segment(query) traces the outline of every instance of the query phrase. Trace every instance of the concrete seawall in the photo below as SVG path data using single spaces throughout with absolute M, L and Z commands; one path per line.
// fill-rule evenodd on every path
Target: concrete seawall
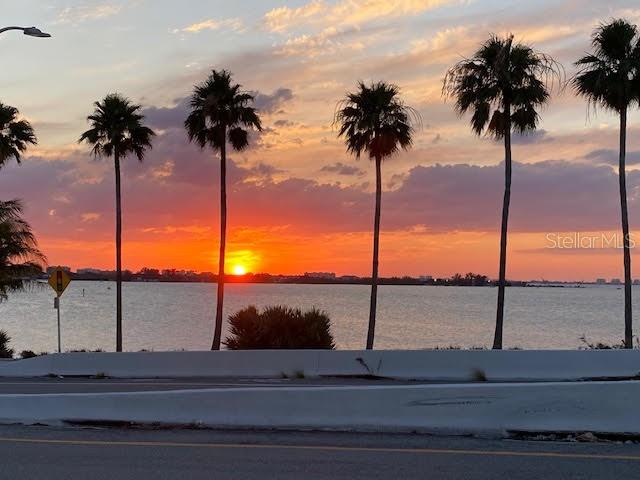
M 390 378 L 461 382 L 485 378 L 490 381 L 564 381 L 613 378 L 632 378 L 640 376 L 640 350 L 540 351 L 336 351 L 299 350 L 292 351 L 161 352 L 115 353 L 77 353 L 53 354 L 31 359 L 0 363 L 0 377 L 15 377 L 56 375 L 67 376 L 91 376 L 99 373 L 118 378 L 199 377 L 235 377 L 276 378 L 285 375 L 303 374 L 307 377 L 330 376 L 353 376 L 370 375 Z

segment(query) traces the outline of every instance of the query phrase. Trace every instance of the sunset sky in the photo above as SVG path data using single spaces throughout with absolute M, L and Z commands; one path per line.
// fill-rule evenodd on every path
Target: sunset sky
M 219 173 L 216 155 L 189 144 L 182 126 L 191 89 L 214 68 L 228 68 L 245 89 L 255 93 L 265 128 L 246 152 L 230 154 L 228 271 L 239 264 L 251 271 L 289 274 L 318 271 L 365 275 L 370 272 L 374 169 L 368 160 L 350 158 L 331 124 L 336 102 L 359 81 L 384 80 L 400 85 L 405 102 L 419 111 L 424 121 L 412 151 L 391 158 L 384 166 L 381 259 L 381 275 L 448 275 L 472 271 L 496 277 L 503 174 L 503 145 L 471 134 L 467 118 L 459 118 L 440 93 L 445 69 L 474 50 L 491 33 L 513 32 L 516 38 L 554 56 L 572 76 L 574 61 L 589 49 L 589 36 L 597 23 L 619 15 L 640 24 L 638 0 L 615 1 L 393 0 L 246 0 L 235 2 L 216 0 L 133 0 L 123 1 L 23 0 L 3 3 L 3 23 L 39 27 L 53 35 L 50 40 L 33 39 L 11 31 L 0 36 L 0 101 L 17 107 L 36 129 L 40 144 L 29 151 L 20 167 L 13 162 L 0 171 L 1 198 L 23 197 L 27 215 L 51 264 L 114 269 L 114 181 L 112 161 L 92 159 L 86 146 L 76 144 L 94 102 L 110 92 L 120 92 L 143 105 L 148 124 L 158 131 L 153 150 L 142 164 L 127 158 L 123 173 L 124 267 L 134 270 L 144 267 L 217 270 Z M 591 280 L 595 277 L 622 277 L 622 252 L 614 248 L 549 249 L 549 235 L 610 235 L 620 227 L 616 169 L 617 118 L 604 111 L 588 112 L 585 102 L 569 90 L 555 91 L 536 135 L 514 139 L 514 169 L 508 278 Z M 636 109 L 630 116 L 628 188 L 631 228 L 640 228 L 640 115 Z M 640 257 L 635 256 L 634 273 L 640 278 Z

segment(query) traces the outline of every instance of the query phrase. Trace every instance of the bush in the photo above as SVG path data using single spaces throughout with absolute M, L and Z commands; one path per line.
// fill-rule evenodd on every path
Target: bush
M 23 350 L 20 354 L 20 358 L 23 359 L 34 358 L 38 356 L 36 353 L 30 350 Z
M 4 330 L 0 330 L 0 358 L 13 358 L 14 350 L 8 347 L 11 340 L 11 338 Z
M 224 344 L 231 350 L 272 349 L 334 349 L 335 345 L 331 331 L 331 321 L 325 312 L 315 309 L 303 312 L 299 309 L 294 309 L 283 306 L 272 306 L 260 311 L 253 305 L 241 310 L 229 317 L 231 335 L 225 339 Z

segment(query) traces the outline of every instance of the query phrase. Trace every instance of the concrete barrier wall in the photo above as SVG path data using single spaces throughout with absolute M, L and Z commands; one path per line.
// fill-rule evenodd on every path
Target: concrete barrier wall
M 330 429 L 360 431 L 375 431 L 503 434 L 510 431 L 553 432 L 572 432 L 581 431 L 640 434 L 640 417 L 637 413 L 637 403 L 640 396 L 640 382 L 574 382 L 568 383 L 497 384 L 297 388 L 239 388 L 160 392 L 36 395 L 0 395 L 0 422 L 8 422 L 53 424 L 65 421 L 101 421 L 179 424 L 195 424 L 216 427 L 239 428 L 261 428 Z
M 555 381 L 604 378 L 609 377 L 624 378 L 640 376 L 640 350 L 558 351 L 327 351 L 307 350 L 303 351 L 261 351 L 82 353 L 54 354 L 31 359 L 0 363 L 0 376 L 13 377 L 56 375 L 69 376 L 89 376 L 102 373 L 112 377 L 129 378 L 186 377 L 236 377 L 273 378 L 301 373 L 307 377 L 371 375 L 394 378 L 446 381 L 469 381 L 483 376 L 492 381 Z

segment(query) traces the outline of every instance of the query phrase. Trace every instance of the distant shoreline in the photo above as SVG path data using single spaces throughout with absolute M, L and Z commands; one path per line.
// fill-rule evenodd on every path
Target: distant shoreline
M 319 279 L 299 280 L 255 281 L 234 278 L 225 280 L 225 284 L 237 284 L 248 285 L 252 284 L 297 285 L 361 285 L 366 286 L 370 285 L 370 279 L 361 279 L 357 281 L 335 281 Z M 557 283 L 551 283 L 545 284 L 534 282 L 527 282 L 517 281 L 508 283 L 507 287 L 538 288 L 583 288 L 592 286 L 621 288 L 624 285 L 610 284 L 600 284 L 593 282 L 568 282 L 563 284 Z M 390 286 L 428 286 L 490 288 L 496 288 L 496 284 L 482 285 L 463 285 L 439 283 L 430 283 L 415 281 L 405 281 L 390 279 L 384 279 L 379 281 L 379 285 Z M 130 279 L 128 280 L 123 280 L 123 283 L 178 283 L 185 284 L 189 283 L 200 284 L 204 283 L 209 284 L 216 284 L 217 280 L 195 280 L 173 279 Z M 73 281 L 94 282 L 111 282 L 116 280 L 108 278 L 73 278 Z

